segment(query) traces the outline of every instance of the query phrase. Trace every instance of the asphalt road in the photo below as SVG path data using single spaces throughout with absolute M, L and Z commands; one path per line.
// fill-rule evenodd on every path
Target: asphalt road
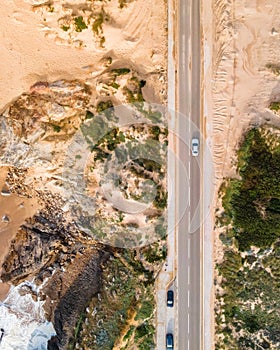
M 178 10 L 178 35 L 177 98 L 177 107 L 180 114 L 177 120 L 177 130 L 180 139 L 178 153 L 181 161 L 186 168 L 183 172 L 179 164 L 176 178 L 177 188 L 176 209 L 179 214 L 177 234 L 177 274 L 176 279 L 177 287 L 177 323 L 176 327 L 177 333 L 175 337 L 177 350 L 201 350 L 201 337 L 201 250 L 202 252 L 200 225 L 200 180 L 201 176 L 200 165 L 201 149 L 199 157 L 192 157 L 191 152 L 191 139 L 196 136 L 202 141 L 200 134 L 200 20 L 199 0 L 180 0 Z

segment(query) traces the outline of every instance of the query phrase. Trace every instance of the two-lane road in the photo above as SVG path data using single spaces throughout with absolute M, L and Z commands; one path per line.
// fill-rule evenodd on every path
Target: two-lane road
M 176 203 L 177 213 L 184 213 L 183 217 L 178 217 L 177 240 L 177 276 L 176 280 L 177 286 L 177 324 L 175 328 L 177 332 L 176 341 L 178 350 L 202 350 L 201 333 L 201 258 L 202 245 L 200 227 L 200 181 L 201 177 L 200 166 L 200 156 L 194 158 L 191 154 L 191 139 L 196 136 L 202 141 L 200 134 L 200 70 L 201 66 L 200 57 L 200 7 L 199 0 L 180 0 L 178 6 L 178 17 L 177 37 L 178 41 L 177 52 L 177 110 L 179 111 L 176 128 L 179 136 L 178 152 L 181 163 L 187 168 L 183 171 L 177 166 L 176 187 L 177 198 Z

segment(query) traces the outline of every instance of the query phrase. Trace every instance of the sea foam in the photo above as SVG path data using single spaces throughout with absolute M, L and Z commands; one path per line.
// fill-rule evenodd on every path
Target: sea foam
M 3 334 L 0 345 L 0 350 L 47 350 L 47 343 L 51 336 L 55 335 L 55 331 L 52 323 L 46 320 L 43 307 L 44 301 L 42 301 L 37 297 L 33 299 L 32 292 L 36 295 L 38 291 L 36 286 L 29 282 L 24 282 L 17 286 L 12 286 L 4 302 L 0 302 L 0 329 Z

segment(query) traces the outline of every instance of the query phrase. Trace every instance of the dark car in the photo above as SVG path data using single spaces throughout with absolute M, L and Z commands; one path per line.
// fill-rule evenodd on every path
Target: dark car
M 171 333 L 167 333 L 169 334 L 166 334 L 166 350 L 174 350 L 174 346 L 173 335 Z
M 173 307 L 174 303 L 174 292 L 172 290 L 168 290 L 167 295 L 167 306 L 169 307 Z

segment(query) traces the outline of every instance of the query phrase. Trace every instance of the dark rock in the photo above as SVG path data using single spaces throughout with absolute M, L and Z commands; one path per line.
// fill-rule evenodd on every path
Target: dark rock
M 3 328 L 1 328 L 0 331 L 1 332 L 0 337 L 0 344 L 2 340 L 5 332 Z
M 22 226 L 19 230 L 11 245 L 9 252 L 2 266 L 2 270 L 1 279 L 5 282 L 9 281 L 16 284 L 23 280 L 27 275 L 32 274 L 44 267 L 50 259 L 51 253 L 56 245 L 60 242 L 59 238 L 49 235 L 44 232 L 37 232 L 27 227 Z
M 86 261 L 80 261 L 80 266 L 81 270 L 73 282 L 73 276 L 67 274 L 57 274 L 52 280 L 45 292 L 50 296 L 53 304 L 54 299 L 58 301 L 54 310 L 52 310 L 52 316 L 51 320 L 53 321 L 55 330 L 57 334 L 56 338 L 50 341 L 48 349 L 56 349 L 55 345 L 59 349 L 67 349 L 68 340 L 73 336 L 73 331 L 78 320 L 81 314 L 85 309 L 92 298 L 100 291 L 101 281 L 101 264 L 103 253 L 99 251 L 95 250 L 90 253 L 91 257 Z M 85 260 L 85 259 L 89 253 L 87 251 L 81 258 L 77 258 L 76 264 L 81 259 Z M 68 284 L 67 275 L 72 282 L 66 291 L 64 291 Z
M 52 336 L 50 340 L 48 341 L 48 345 L 47 349 L 50 350 L 59 350 L 58 341 L 59 343 L 57 336 Z
M 9 187 L 5 184 L 2 188 L 1 191 L 1 195 L 6 196 L 12 195 L 11 194 Z
M 10 219 L 8 215 L 4 215 L 2 218 L 2 222 L 8 222 L 6 223 L 10 222 Z

